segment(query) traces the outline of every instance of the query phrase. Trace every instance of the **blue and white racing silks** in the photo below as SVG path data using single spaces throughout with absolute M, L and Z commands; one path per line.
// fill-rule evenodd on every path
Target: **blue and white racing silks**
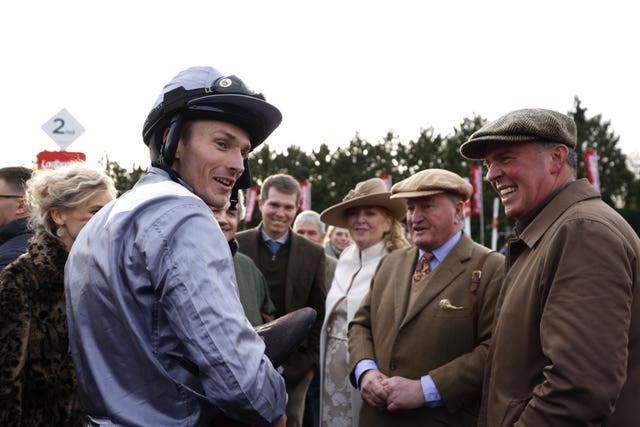
M 250 424 L 271 425 L 283 414 L 287 399 L 283 380 L 264 355 L 264 345 L 246 319 L 238 297 L 233 262 L 228 244 L 209 208 L 184 182 L 173 181 L 165 171 L 153 167 L 131 190 L 100 210 L 82 230 L 72 247 L 65 270 L 65 287 L 71 351 L 77 373 L 82 407 L 95 425 L 162 426 L 207 426 L 219 411 Z

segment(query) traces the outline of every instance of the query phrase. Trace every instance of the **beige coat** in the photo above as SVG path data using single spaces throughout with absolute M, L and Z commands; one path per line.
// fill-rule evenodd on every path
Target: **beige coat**
M 426 407 L 414 410 L 394 412 L 379 411 L 364 403 L 360 415 L 360 426 L 429 426 L 440 425 L 475 426 L 481 393 L 484 364 L 490 337 L 495 304 L 503 276 L 503 256 L 494 252 L 485 260 L 478 295 L 478 336 L 474 342 L 471 294 L 469 290 L 472 273 L 482 255 L 490 251 L 463 234 L 462 238 L 441 264 L 423 279 L 423 289 L 411 310 L 407 310 L 412 275 L 416 264 L 418 251 L 415 247 L 394 251 L 382 260 L 373 278 L 370 291 L 363 301 L 349 329 L 350 370 L 353 383 L 353 370 L 358 361 L 369 358 L 376 361 L 381 372 L 388 376 L 400 376 L 411 379 L 418 379 L 427 374 L 431 375 L 446 407 L 430 409 Z M 440 303 L 444 298 L 461 309 L 443 308 Z

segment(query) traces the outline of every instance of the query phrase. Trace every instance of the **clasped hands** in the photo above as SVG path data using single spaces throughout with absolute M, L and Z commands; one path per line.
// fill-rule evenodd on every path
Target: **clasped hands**
M 420 380 L 412 380 L 398 376 L 392 377 L 388 377 L 380 371 L 374 370 L 369 370 L 362 374 L 360 392 L 362 397 L 365 402 L 370 405 L 381 410 L 395 411 L 400 410 L 415 409 L 424 406 L 425 402 L 422 387 Z

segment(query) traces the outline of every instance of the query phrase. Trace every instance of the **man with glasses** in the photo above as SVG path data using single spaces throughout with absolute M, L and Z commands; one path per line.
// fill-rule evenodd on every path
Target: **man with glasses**
M 25 183 L 31 176 L 33 170 L 23 167 L 6 167 L 0 169 L 0 271 L 19 256 L 25 252 L 28 240 L 31 238 L 33 233 L 28 229 L 27 225 L 29 214 L 29 208 L 25 196 Z

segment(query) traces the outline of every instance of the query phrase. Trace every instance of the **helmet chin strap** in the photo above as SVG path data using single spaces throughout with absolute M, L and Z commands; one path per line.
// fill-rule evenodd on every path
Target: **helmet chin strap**
M 168 169 L 172 166 L 182 130 L 184 120 L 183 119 L 183 114 L 176 114 L 171 120 L 169 124 L 167 133 L 160 150 L 160 159 Z
M 172 180 L 178 182 L 180 177 L 172 168 L 176 151 L 178 145 L 183 123 L 183 114 L 176 114 L 171 120 L 163 136 L 163 142 L 159 150 L 159 153 L 156 160 L 152 161 L 152 166 L 157 167 L 164 170 L 168 173 Z

